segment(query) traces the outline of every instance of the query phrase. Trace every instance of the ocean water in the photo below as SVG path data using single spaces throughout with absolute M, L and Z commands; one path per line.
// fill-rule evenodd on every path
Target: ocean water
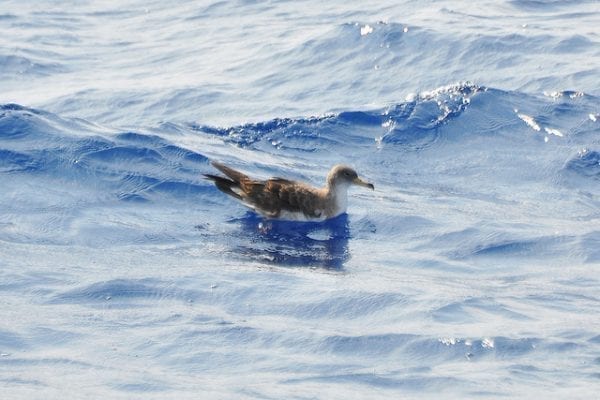
M 378 2 L 254 1 L 29 1 L 3 0 L 0 6 L 0 386 L 3 399 L 130 398 L 224 399 L 509 398 L 591 399 L 600 391 L 600 4 L 596 1 L 382 1 Z M 223 195 L 201 176 L 212 171 L 213 158 L 258 177 L 285 176 L 321 185 L 330 166 L 339 162 L 353 165 L 377 190 L 350 189 L 348 214 L 327 222 L 306 224 L 263 220 Z

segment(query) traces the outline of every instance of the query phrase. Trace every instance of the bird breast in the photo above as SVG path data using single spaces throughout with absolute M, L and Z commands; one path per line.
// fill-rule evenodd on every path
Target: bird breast
M 328 197 L 333 200 L 332 203 L 332 207 L 330 210 L 326 210 L 329 217 L 334 217 L 346 212 L 347 208 L 347 197 L 348 185 L 340 184 L 330 187 Z

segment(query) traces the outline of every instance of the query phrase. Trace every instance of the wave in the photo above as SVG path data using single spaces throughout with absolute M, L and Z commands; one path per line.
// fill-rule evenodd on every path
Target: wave
M 586 149 L 582 149 L 577 155 L 573 157 L 566 163 L 565 168 L 566 170 L 571 171 L 581 176 L 595 180 L 600 180 L 600 151 L 593 151 Z
M 129 201 L 133 198 L 142 199 L 153 192 L 167 192 L 175 196 L 198 191 L 197 174 L 200 165 L 205 165 L 209 160 L 201 154 L 174 144 L 168 140 L 156 135 L 131 132 L 119 132 L 112 129 L 104 128 L 80 119 L 64 119 L 54 114 L 13 104 L 0 106 L 0 152 L 3 156 L 0 162 L 0 167 L 5 174 L 27 173 L 33 176 L 40 174 L 92 186 L 103 183 L 119 198 Z
M 26 77 L 39 77 L 50 76 L 69 72 L 69 68 L 62 64 L 57 62 L 47 62 L 26 57 L 14 55 L 4 55 L 0 54 L 0 65 L 2 65 L 3 70 L 3 74 L 9 74 L 23 79 Z
M 329 149 L 340 145 L 371 146 L 375 140 L 379 143 L 388 143 L 408 146 L 415 149 L 420 149 L 434 141 L 440 126 L 461 115 L 467 107 L 471 97 L 477 93 L 487 91 L 484 88 L 468 84 L 445 87 L 431 92 L 421 94 L 407 102 L 373 111 L 344 111 L 337 114 L 319 117 L 292 119 L 276 119 L 262 123 L 249 124 L 233 127 L 221 128 L 191 124 L 189 128 L 195 131 L 220 137 L 226 142 L 242 147 L 257 148 L 261 145 L 270 145 L 279 150 L 306 152 L 314 152 L 320 149 Z M 353 134 L 357 129 L 362 134 Z M 345 129 L 344 135 L 340 135 L 340 131 Z
M 462 146 L 463 161 L 469 160 L 470 155 L 486 150 L 477 138 L 482 138 L 507 153 L 527 146 L 540 155 L 539 168 L 560 169 L 558 162 L 565 161 L 544 157 L 551 154 L 553 146 L 575 154 L 561 168 L 595 180 L 599 175 L 597 141 L 595 137 L 597 123 L 590 116 L 597 112 L 598 98 L 576 92 L 556 92 L 541 97 L 506 91 L 466 83 L 447 86 L 412 96 L 407 101 L 379 109 L 357 111 L 349 110 L 319 117 L 277 118 L 268 121 L 229 127 L 214 127 L 195 123 L 183 124 L 172 123 L 136 131 L 121 132 L 80 119 L 66 118 L 44 111 L 13 104 L 0 105 L 0 168 L 4 174 L 48 174 L 85 183 L 91 180 L 107 183 L 118 199 L 147 199 L 158 193 L 179 195 L 203 193 L 206 185 L 199 180 L 199 172 L 206 170 L 210 154 L 183 144 L 182 137 L 214 138 L 239 148 L 256 150 L 292 160 L 324 160 L 328 154 L 349 154 L 356 158 L 370 159 L 383 149 L 394 152 L 380 161 L 386 165 L 402 154 L 427 151 L 444 156 L 454 145 Z M 506 157 L 501 162 L 511 162 Z
M 118 279 L 113 281 L 99 282 L 80 288 L 57 294 L 48 300 L 48 304 L 62 303 L 87 304 L 100 307 L 118 303 L 122 306 L 128 305 L 132 307 L 138 305 L 137 301 L 150 300 L 177 301 L 186 302 L 200 299 L 203 295 L 201 291 L 178 290 L 169 287 L 162 282 L 150 279 L 142 279 L 138 280 L 126 279 Z

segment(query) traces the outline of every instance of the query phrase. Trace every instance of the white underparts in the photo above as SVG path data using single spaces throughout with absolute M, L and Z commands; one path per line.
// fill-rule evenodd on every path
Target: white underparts
M 332 211 L 331 209 L 332 215 L 329 217 L 334 217 L 346 212 L 347 208 L 347 203 L 348 203 L 347 199 L 348 193 L 347 195 L 349 184 L 342 183 L 336 185 L 329 190 L 332 190 L 331 196 L 334 201 L 334 205 Z
M 298 221 L 303 222 L 312 221 L 316 222 L 325 220 L 327 218 L 321 210 L 316 210 L 315 213 L 321 216 L 316 218 L 307 216 L 302 212 L 295 212 L 284 210 L 279 213 L 278 219 L 288 221 Z

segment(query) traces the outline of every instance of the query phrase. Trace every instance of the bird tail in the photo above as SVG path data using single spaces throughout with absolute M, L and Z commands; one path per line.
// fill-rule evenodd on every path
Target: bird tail
M 209 174 L 204 174 L 204 177 L 214 182 L 217 188 L 224 193 L 233 197 L 241 201 L 242 197 L 235 191 L 232 189 L 236 188 L 240 189 L 239 183 L 229 179 L 220 176 Z
M 221 163 L 216 161 L 212 161 L 211 164 L 220 171 L 236 183 L 240 183 L 249 180 L 248 176 Z

